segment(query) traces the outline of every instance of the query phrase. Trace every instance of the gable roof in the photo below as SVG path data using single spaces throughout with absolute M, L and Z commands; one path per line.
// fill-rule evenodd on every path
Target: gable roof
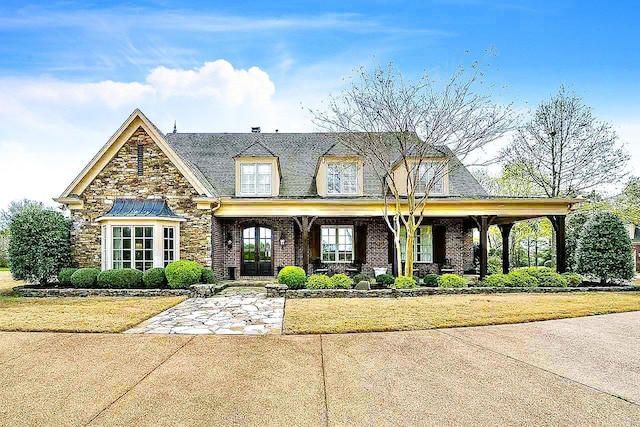
M 196 165 L 191 161 L 183 159 L 173 150 L 159 130 L 139 109 L 135 109 L 127 119 L 73 181 L 64 191 L 58 199 L 68 199 L 83 192 L 129 139 L 140 126 L 145 131 L 187 180 L 200 194 L 210 197 L 215 197 L 214 189 Z
M 233 197 L 235 193 L 235 168 L 232 158 L 239 155 L 271 155 L 278 157 L 281 171 L 280 197 L 296 198 L 317 197 L 315 175 L 318 159 L 326 155 L 354 155 L 351 151 L 340 142 L 340 135 L 331 133 L 172 133 L 165 136 L 167 142 L 182 158 L 192 163 L 201 170 L 206 180 L 215 188 L 218 195 Z M 482 197 L 488 195 L 485 191 L 459 160 L 454 157 L 450 161 L 449 188 L 449 197 Z M 372 168 L 364 167 L 364 197 L 382 197 L 381 188 L 378 178 Z

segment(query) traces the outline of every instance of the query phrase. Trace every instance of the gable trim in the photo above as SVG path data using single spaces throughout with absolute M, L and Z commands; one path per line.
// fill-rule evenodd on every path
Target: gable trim
M 198 193 L 210 197 L 214 197 L 202 182 L 198 179 L 166 141 L 164 137 L 153 124 L 139 109 L 135 109 L 127 119 L 66 189 L 59 198 L 53 200 L 64 204 L 71 195 L 80 195 L 107 165 L 140 126 L 149 135 L 154 142 Z

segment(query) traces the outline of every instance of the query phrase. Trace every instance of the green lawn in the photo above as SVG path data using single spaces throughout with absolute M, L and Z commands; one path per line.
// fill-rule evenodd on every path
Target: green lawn
M 0 272 L 9 271 L 9 268 L 7 267 L 0 267 Z
M 592 293 L 546 294 L 453 295 L 442 295 L 408 298 L 366 298 L 290 299 L 286 302 L 284 330 L 287 334 L 337 333 L 410 330 L 517 323 L 640 310 L 640 292 L 616 292 Z

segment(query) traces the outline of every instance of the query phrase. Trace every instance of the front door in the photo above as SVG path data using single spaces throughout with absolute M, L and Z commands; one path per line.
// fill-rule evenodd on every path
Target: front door
M 273 276 L 272 251 L 272 233 L 271 229 L 262 227 L 252 227 L 243 229 L 242 236 L 242 251 L 241 276 Z

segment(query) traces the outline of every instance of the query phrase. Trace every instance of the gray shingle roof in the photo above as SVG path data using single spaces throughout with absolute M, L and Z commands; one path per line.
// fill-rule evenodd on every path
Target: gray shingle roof
M 334 155 L 350 154 L 350 151 L 339 142 L 337 134 L 325 133 L 170 133 L 165 136 L 168 143 L 189 166 L 196 168 L 213 188 L 218 196 L 235 196 L 235 156 L 249 156 L 274 155 L 278 156 L 281 169 L 280 197 L 317 197 L 315 174 L 318 159 L 325 154 Z M 455 158 L 450 161 L 450 197 L 468 197 L 487 196 L 486 192 L 464 166 Z M 382 192 L 376 172 L 364 165 L 364 197 L 380 197 Z

